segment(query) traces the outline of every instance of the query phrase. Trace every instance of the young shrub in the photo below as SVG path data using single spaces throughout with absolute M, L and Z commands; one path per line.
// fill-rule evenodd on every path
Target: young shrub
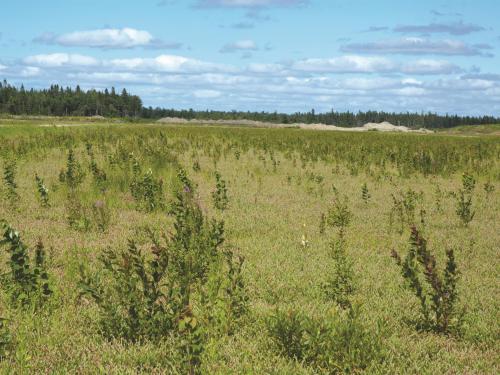
M 352 218 L 352 214 L 348 206 L 348 200 L 346 196 L 342 199 L 337 197 L 328 211 L 326 217 L 326 222 L 330 227 L 338 228 L 339 232 L 339 236 L 342 238 L 344 237 L 344 233 L 347 227 L 350 223 Z
M 333 374 L 354 373 L 360 373 L 369 367 L 371 363 L 383 360 L 382 344 L 379 335 L 368 331 L 362 323 L 358 312 L 354 310 L 344 314 L 313 319 L 302 313 L 294 311 L 283 312 L 278 310 L 267 321 L 268 332 L 277 350 L 280 355 L 311 367 L 314 372 Z
M 3 318 L 0 317 L 0 361 L 6 359 L 9 355 L 11 351 L 13 344 L 12 336 L 9 330 L 9 327 L 6 325 L 7 319 Z
M 400 266 L 403 277 L 420 302 L 420 320 L 418 324 L 418 329 L 431 330 L 442 334 L 460 333 L 463 315 L 463 311 L 458 308 L 458 292 L 457 285 L 459 274 L 452 249 L 446 250 L 447 260 L 443 274 L 437 268 L 435 258 L 427 247 L 427 242 L 415 227 L 411 227 L 411 232 L 409 249 L 404 261 L 396 251 L 392 250 L 391 256 L 395 259 L 397 265 Z
M 319 228 L 319 232 L 320 234 L 324 234 L 326 229 L 326 216 L 323 212 L 320 217 Z
M 352 309 L 351 298 L 355 291 L 354 282 L 354 274 L 352 261 L 351 261 L 346 252 L 346 244 L 344 238 L 339 239 L 330 243 L 332 258 L 334 262 L 333 271 L 326 283 L 323 285 L 323 289 L 327 298 L 332 300 L 343 309 Z
M 49 205 L 49 191 L 47 187 L 46 187 L 42 178 L 37 175 L 39 174 L 35 174 L 35 180 L 37 189 L 39 196 L 40 202 L 43 207 L 48 207 Z
M 157 179 L 154 177 L 151 169 L 141 176 L 140 173 L 140 168 L 138 164 L 134 164 L 134 178 L 130 186 L 131 193 L 137 203 L 137 208 L 148 212 L 152 212 L 163 207 L 164 206 L 163 187 L 163 183 L 161 179 Z
M 107 180 L 107 176 L 104 170 L 100 169 L 92 154 L 90 164 L 90 169 L 95 185 L 102 191 L 106 190 L 105 189 L 106 181 Z
M 475 215 L 475 211 L 473 209 L 473 205 L 472 200 L 476 182 L 473 176 L 465 172 L 462 177 L 462 188 L 458 192 L 454 194 L 456 201 L 456 213 L 459 218 L 464 226 L 468 226 L 468 225 L 473 219 Z
M 42 306 L 52 293 L 52 289 L 49 283 L 49 278 L 45 263 L 45 251 L 41 241 L 38 242 L 35 249 L 35 261 L 30 265 L 29 253 L 29 249 L 21 240 L 19 233 L 13 229 L 5 222 L 0 223 L 2 234 L 0 242 L 0 247 L 6 247 L 10 256 L 8 264 L 10 271 L 2 276 L 2 280 L 11 298 L 12 303 L 17 306 L 30 306 L 37 308 Z
M 401 235 L 405 227 L 416 225 L 416 211 L 419 207 L 420 221 L 424 225 L 425 215 L 425 210 L 423 206 L 423 195 L 421 192 L 420 194 L 409 188 L 406 192 L 399 191 L 397 194 L 391 194 L 393 205 L 389 214 L 389 221 L 392 228 L 396 216 L 400 224 L 398 231 Z
M 362 186 L 361 191 L 361 195 L 362 199 L 366 205 L 368 203 L 371 197 L 366 183 L 365 182 Z
M 12 203 L 13 201 L 18 199 L 17 186 L 15 181 L 16 169 L 16 162 L 13 158 L 5 162 L 4 167 L 4 175 L 3 177 L 6 190 L 6 198 Z
M 216 184 L 215 191 L 212 192 L 212 197 L 215 208 L 219 210 L 223 211 L 227 208 L 229 200 L 228 201 L 226 182 L 222 178 L 219 172 L 215 172 Z
M 88 209 L 80 200 L 77 195 L 75 191 L 70 191 L 68 194 L 68 199 L 66 204 L 67 220 L 69 226 L 75 230 L 85 232 L 89 231 L 91 228 L 91 214 Z
M 106 250 L 99 259 L 101 264 L 100 270 L 93 274 L 81 267 L 80 287 L 83 295 L 89 295 L 99 307 L 99 324 L 102 334 L 109 339 L 118 338 L 134 342 L 162 340 L 171 335 L 178 336 L 189 373 L 199 373 L 199 367 L 208 329 L 208 319 L 198 319 L 215 315 L 209 308 L 220 305 L 219 300 L 227 301 L 226 311 L 235 319 L 246 311 L 246 299 L 241 272 L 243 259 L 234 260 L 232 253 L 226 253 L 227 268 L 223 268 L 224 263 L 223 242 L 223 222 L 211 221 L 206 218 L 194 198 L 193 186 L 184 171 L 178 173 L 178 188 L 175 192 L 175 200 L 171 205 L 170 213 L 174 218 L 173 231 L 163 236 L 162 242 L 150 231 L 151 251 L 145 252 L 130 239 L 128 248 L 122 251 Z M 216 292 L 210 301 L 205 300 L 207 286 L 214 275 L 225 276 Z
M 495 186 L 489 181 L 487 181 L 484 185 L 483 187 L 486 194 L 487 198 L 495 191 Z
M 82 183 L 85 176 L 80 164 L 76 159 L 75 153 L 71 147 L 68 152 L 67 162 L 66 166 L 66 170 L 61 170 L 59 177 L 60 182 L 66 183 L 70 189 L 75 189 L 78 185 Z

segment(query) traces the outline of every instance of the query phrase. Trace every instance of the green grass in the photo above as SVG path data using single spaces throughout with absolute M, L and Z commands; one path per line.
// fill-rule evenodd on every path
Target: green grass
M 498 256 L 500 237 L 500 141 L 492 136 L 462 137 L 443 135 L 314 132 L 292 129 L 266 129 L 97 123 L 72 127 L 40 127 L 40 121 L 6 119 L 0 125 L 1 169 L 7 157 L 17 159 L 18 201 L 1 200 L 0 217 L 19 230 L 24 241 L 32 247 L 40 237 L 48 251 L 48 267 L 56 290 L 46 310 L 35 312 L 13 309 L 4 288 L 0 289 L 0 316 L 7 318 L 14 345 L 0 365 L 2 373 L 177 373 L 180 355 L 171 337 L 159 343 L 130 344 L 119 340 L 109 341 L 99 334 L 97 306 L 90 300 L 78 298 L 78 269 L 81 262 L 95 270 L 97 257 L 105 248 L 125 249 L 128 238 L 135 237 L 142 246 L 147 243 L 142 229 L 148 226 L 163 234 L 171 230 L 172 219 L 163 209 L 149 213 L 137 210 L 129 189 L 132 175 L 118 164 L 110 163 L 110 154 L 119 159 L 133 152 L 145 169 L 151 167 L 155 176 L 162 179 L 166 202 L 171 200 L 177 166 L 182 165 L 197 186 L 199 204 L 208 216 L 225 220 L 227 242 L 236 253 L 245 256 L 244 277 L 250 301 L 249 311 L 232 335 L 209 335 L 202 358 L 201 373 L 227 373 L 311 374 L 329 371 L 280 355 L 267 329 L 267 321 L 277 311 L 297 310 L 316 320 L 342 316 L 342 310 L 324 296 L 322 286 L 334 269 L 328 243 L 336 236 L 333 228 L 319 234 L 320 218 L 338 194 L 347 196 L 352 219 L 346 230 L 347 254 L 353 262 L 355 289 L 353 302 L 359 309 L 361 324 L 381 341 L 383 354 L 363 370 L 370 374 L 498 373 L 499 369 L 499 275 Z M 389 213 L 392 206 L 391 194 L 409 188 L 422 193 L 425 218 L 424 234 L 440 265 L 444 264 L 446 247 L 453 247 L 461 276 L 459 283 L 460 304 L 467 309 L 462 337 L 454 337 L 419 331 L 408 320 L 417 316 L 418 301 L 404 285 L 400 271 L 390 256 L 393 247 L 404 254 L 408 245 L 409 227 L 401 234 L 389 226 Z M 78 196 L 89 208 L 96 200 L 104 200 L 111 213 L 110 227 L 103 234 L 93 227 L 86 233 L 69 228 L 66 218 L 66 187 L 58 180 L 59 171 L 65 167 L 68 147 L 73 147 L 86 174 Z M 463 227 L 455 212 L 455 199 L 446 193 L 460 189 L 462 172 L 471 171 L 477 180 L 473 203 L 476 214 L 469 227 Z M 104 194 L 93 186 L 84 143 L 92 143 L 97 163 L 108 174 L 108 189 Z M 211 201 L 215 186 L 215 170 L 227 182 L 229 205 L 225 211 L 216 210 Z M 49 190 L 49 209 L 39 205 L 34 175 L 42 177 Z M 367 204 L 362 200 L 361 188 L 365 182 L 371 196 Z M 436 208 L 436 187 L 442 191 L 442 211 Z M 496 187 L 489 196 L 482 187 L 488 181 Z M 6 272 L 6 253 L 2 254 L 0 268 Z M 198 159 L 201 171 L 191 168 Z M 67 123 L 66 119 L 55 119 L 54 123 Z M 309 246 L 300 245 L 305 237 Z

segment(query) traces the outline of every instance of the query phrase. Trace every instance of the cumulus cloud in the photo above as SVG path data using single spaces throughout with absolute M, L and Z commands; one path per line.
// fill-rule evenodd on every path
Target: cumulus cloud
M 423 38 L 413 37 L 408 37 L 403 39 L 361 43 L 354 43 L 343 45 L 340 49 L 345 52 L 372 53 L 398 54 L 419 55 L 425 54 L 444 55 L 479 56 L 493 57 L 490 53 L 484 51 L 493 48 L 486 44 L 479 44 L 469 45 L 457 40 L 441 40 L 435 41 Z
M 440 60 L 424 59 L 402 63 L 393 61 L 383 57 L 347 55 L 339 57 L 327 59 L 309 59 L 301 60 L 293 64 L 292 68 L 299 71 L 322 73 L 397 73 L 420 74 L 448 74 L 457 73 L 461 71 L 459 67 L 447 61 Z
M 222 53 L 229 53 L 241 51 L 254 51 L 258 49 L 256 44 L 254 41 L 250 40 L 242 40 L 231 43 L 229 43 L 223 46 L 220 51 Z
M 84 47 L 109 49 L 132 48 L 139 47 L 163 49 L 177 49 L 181 47 L 181 43 L 168 43 L 154 37 L 147 31 L 130 28 L 113 29 L 113 28 L 82 31 L 77 31 L 59 35 L 51 33 L 45 33 L 34 39 L 34 42 L 45 44 L 54 44 L 69 47 Z
M 343 56 L 341 57 L 326 59 L 316 59 L 312 58 L 299 61 L 293 64 L 292 68 L 298 70 L 312 72 L 326 72 L 349 73 L 361 73 L 384 72 L 394 71 L 396 65 L 386 58 L 380 57 L 348 56 Z
M 25 64 L 41 67 L 46 67 L 53 68 L 51 67 L 76 66 L 82 66 L 86 67 L 91 66 L 95 66 L 99 64 L 98 60 L 92 57 L 77 54 L 57 53 L 52 54 L 42 54 L 30 56 L 27 57 L 23 60 Z
M 309 0 L 199 0 L 196 2 L 196 6 L 202 8 L 256 8 L 279 7 L 285 7 L 303 5 L 309 2 Z
M 425 25 L 400 25 L 395 27 L 394 30 L 395 32 L 404 33 L 447 33 L 453 35 L 464 35 L 476 32 L 485 30 L 485 28 L 481 26 L 470 23 L 465 23 L 462 21 L 452 23 L 432 23 Z
M 197 90 L 192 94 L 197 98 L 204 99 L 217 98 L 221 96 L 223 94 L 219 91 L 213 90 Z

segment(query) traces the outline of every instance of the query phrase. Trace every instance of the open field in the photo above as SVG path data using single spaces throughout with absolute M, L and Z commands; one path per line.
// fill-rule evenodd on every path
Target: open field
M 0 166 L 4 174 L 1 190 L 0 218 L 19 232 L 34 264 L 36 243 L 41 239 L 46 253 L 43 267 L 36 263 L 30 277 L 37 280 L 35 291 L 23 289 L 27 280 L 14 277 L 20 263 L 13 262 L 11 243 L 3 238 L 1 264 L 0 317 L 6 319 L 0 331 L 0 369 L 4 373 L 220 373 L 311 374 L 315 373 L 424 374 L 495 374 L 500 370 L 499 350 L 500 141 L 497 124 L 472 137 L 458 137 L 454 134 L 468 135 L 468 129 L 432 134 L 357 133 L 235 127 L 210 127 L 108 122 L 42 118 L 0 120 Z M 440 274 L 447 260 L 446 250 L 452 248 L 459 273 L 457 309 L 465 313 L 452 316 L 449 330 L 422 325 L 419 302 L 390 253 L 394 248 L 403 258 L 409 249 L 410 226 L 416 226 L 435 255 Z M 473 216 L 467 224 L 456 212 L 461 191 L 470 200 Z M 223 244 L 216 224 L 212 227 L 201 216 L 224 222 Z M 463 184 L 464 173 L 476 182 L 470 191 Z M 155 285 L 155 274 L 165 261 L 163 279 Z M 48 281 L 41 277 L 37 270 L 46 270 Z M 37 290 L 47 284 L 51 293 Z

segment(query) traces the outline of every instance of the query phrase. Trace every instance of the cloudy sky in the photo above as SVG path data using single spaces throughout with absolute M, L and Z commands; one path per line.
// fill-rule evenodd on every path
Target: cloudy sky
M 125 88 L 142 97 L 146 105 L 174 108 L 258 110 L 290 112 L 314 109 L 318 111 L 347 110 L 429 111 L 444 113 L 500 115 L 500 0 L 300 0 L 1 0 L 0 45 L 0 78 L 17 85 L 40 88 L 56 84 L 102 89 L 106 87 Z

